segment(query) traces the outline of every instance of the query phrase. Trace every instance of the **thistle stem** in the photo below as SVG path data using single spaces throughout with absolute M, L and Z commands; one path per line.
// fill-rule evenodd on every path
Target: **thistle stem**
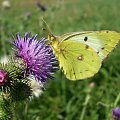
M 0 120 L 13 120 L 13 109 L 11 109 L 11 104 L 10 104 L 9 100 L 5 99 L 3 95 L 0 94 Z
M 115 100 L 115 101 L 111 107 L 116 107 L 120 99 L 120 93 L 118 94 Z M 108 114 L 108 120 L 110 120 L 111 117 L 111 112 Z M 111 110 L 110 110 L 111 111 Z
M 120 98 L 120 93 L 119 93 L 115 100 L 114 105 L 114 107 L 116 107 L 118 102 L 119 102 Z

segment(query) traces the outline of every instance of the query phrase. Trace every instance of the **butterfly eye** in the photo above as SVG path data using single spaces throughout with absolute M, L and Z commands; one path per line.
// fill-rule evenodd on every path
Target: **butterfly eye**
M 57 39 L 57 36 L 53 35 L 54 34 L 49 34 L 48 37 L 48 39 L 52 41 Z
M 55 40 L 53 39 L 55 38 L 51 35 L 48 35 L 48 39 L 51 41 Z
M 54 39 L 54 37 L 51 37 L 52 42 Z

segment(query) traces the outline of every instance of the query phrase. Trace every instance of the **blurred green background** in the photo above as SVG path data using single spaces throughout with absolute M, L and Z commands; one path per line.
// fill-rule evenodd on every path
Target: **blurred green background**
M 99 72 L 93 77 L 86 80 L 80 81 L 75 81 L 75 82 L 67 80 L 61 71 L 57 71 L 55 75 L 55 80 L 49 80 L 44 91 L 43 95 L 28 102 L 23 103 L 18 105 L 16 109 L 16 120 L 111 120 L 111 111 L 112 107 L 116 106 L 120 106 L 120 100 L 116 101 L 120 93 L 120 44 L 117 47 L 109 56 L 103 63 L 102 67 Z M 37 33 L 39 34 L 39 38 L 46 33 L 41 29 L 45 27 L 43 21 L 41 20 L 42 16 L 51 29 L 54 34 L 59 35 L 64 33 L 76 31 L 95 30 L 103 30 L 107 29 L 110 30 L 114 30 L 120 32 L 120 0 L 44 0 L 36 1 L 41 3 L 45 9 L 38 7 L 35 0 L 7 0 L 10 2 L 10 6 L 5 7 L 3 4 L 3 0 L 0 0 L 0 57 L 10 54 L 12 49 L 9 41 L 12 41 L 12 36 L 19 32 L 23 35 L 27 31 L 33 34 Z

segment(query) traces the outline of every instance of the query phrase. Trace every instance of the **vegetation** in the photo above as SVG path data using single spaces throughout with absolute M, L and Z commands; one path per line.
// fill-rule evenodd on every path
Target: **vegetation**
M 108 57 L 103 63 L 103 65 L 99 72 L 93 77 L 86 80 L 80 81 L 68 81 L 60 70 L 56 72 L 54 80 L 49 80 L 45 87 L 44 94 L 39 97 L 34 99 L 29 102 L 28 101 L 24 103 L 18 105 L 16 109 L 16 119 L 19 120 L 110 120 L 111 116 L 111 112 L 112 108 L 116 106 L 120 106 L 120 66 L 120 44 L 116 48 Z M 59 35 L 65 33 L 74 31 L 97 30 L 103 30 L 107 29 L 110 30 L 114 30 L 120 32 L 120 11 L 119 13 L 120 5 L 120 0 L 41 0 L 41 3 L 48 8 L 44 11 L 37 6 L 34 0 L 24 1 L 26 0 L 10 0 L 11 7 L 6 9 L 1 5 L 0 22 L 1 26 L 0 31 L 0 56 L 11 54 L 11 44 L 8 42 L 12 42 L 12 36 L 19 32 L 23 34 L 27 31 L 33 34 L 37 33 L 39 35 L 39 39 L 42 35 L 46 36 L 45 31 L 42 30 L 45 26 L 44 22 L 41 20 L 42 16 L 48 24 L 54 34 Z M 4 1 L 0 1 L 1 4 Z

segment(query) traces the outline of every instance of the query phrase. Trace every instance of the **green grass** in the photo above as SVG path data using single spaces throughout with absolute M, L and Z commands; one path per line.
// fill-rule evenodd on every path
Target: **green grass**
M 115 103 L 116 98 L 120 92 L 120 66 L 119 68 L 120 62 L 120 44 L 103 63 L 103 65 L 99 72 L 93 77 L 89 79 L 82 81 L 75 81 L 75 82 L 67 80 L 61 71 L 57 71 L 55 75 L 55 80 L 51 80 L 46 84 L 46 88 L 43 95 L 38 98 L 36 98 L 29 102 L 18 105 L 16 109 L 16 114 L 17 120 L 110 120 L 111 114 L 111 110 Z M 118 0 L 68 0 L 44 0 L 43 3 L 48 6 L 48 10 L 44 12 L 38 9 L 34 4 L 34 0 L 30 0 L 26 2 L 25 0 L 21 0 L 21 2 L 16 0 L 11 0 L 11 8 L 6 10 L 1 7 L 0 20 L 1 27 L 0 32 L 0 56 L 11 53 L 11 46 L 8 41 L 12 39 L 12 34 L 15 35 L 17 31 L 23 35 L 26 31 L 30 31 L 33 34 L 38 33 L 40 38 L 44 33 L 41 27 L 45 27 L 41 17 L 43 17 L 50 27 L 53 33 L 57 35 L 61 35 L 61 34 L 73 31 L 96 30 L 105 30 L 103 29 L 114 30 L 120 32 L 120 11 L 119 13 L 120 5 L 120 1 Z M 23 15 L 27 12 L 31 12 L 31 16 L 28 18 Z M 116 104 L 116 106 L 120 106 L 120 99 Z M 91 87 L 91 83 L 95 83 L 95 86 Z

